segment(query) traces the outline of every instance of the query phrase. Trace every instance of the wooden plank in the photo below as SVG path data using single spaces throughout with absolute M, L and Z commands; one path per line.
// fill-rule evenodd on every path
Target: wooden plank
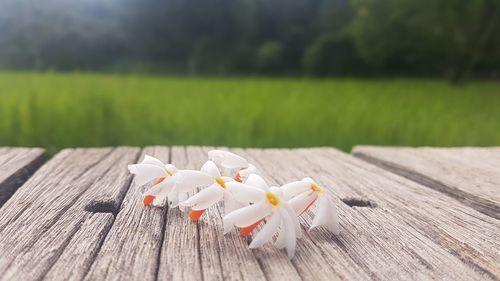
M 202 280 L 203 275 L 201 265 L 201 260 L 199 256 L 200 247 L 199 246 L 200 238 L 198 230 L 198 224 L 190 222 L 185 213 L 182 212 L 177 208 L 168 210 L 165 229 L 158 267 L 158 280 Z M 195 163 L 190 163 L 184 147 L 171 147 L 171 162 L 180 169 L 197 168 Z
M 44 278 L 44 280 L 82 280 L 87 273 L 90 266 L 93 262 L 95 257 L 100 249 L 102 242 L 107 234 L 114 220 L 113 214 L 107 213 L 95 213 L 84 222 L 79 230 L 75 234 L 62 254 Z
M 351 268 L 338 263 L 330 264 L 333 259 L 346 259 L 357 265 L 372 279 L 420 280 L 435 279 L 468 280 L 498 280 L 500 276 L 500 225 L 498 221 L 463 205 L 438 192 L 424 188 L 417 184 L 333 149 L 305 149 L 303 150 L 249 150 L 245 151 L 235 150 L 263 169 L 266 178 L 280 184 L 307 176 L 312 176 L 323 186 L 331 188 L 341 216 L 341 234 L 336 238 L 324 229 L 309 232 L 304 239 L 300 239 L 296 258 L 293 263 L 301 274 L 308 265 L 305 261 L 322 265 L 324 270 L 330 270 L 340 276 Z M 355 198 L 373 201 L 376 207 L 350 207 L 335 198 L 341 198 L 348 202 L 347 198 Z M 304 244 L 313 241 L 320 249 L 321 255 L 309 255 Z M 311 222 L 311 213 L 301 221 L 307 227 Z M 312 273 L 307 279 L 315 277 Z
M 142 187 L 132 184 L 126 166 L 137 161 L 141 154 L 139 149 L 131 148 L 111 149 L 71 149 L 62 151 L 36 172 L 0 210 L 0 280 L 102 280 L 197 280 L 201 279 L 260 280 L 402 279 L 415 280 L 442 279 L 465 280 L 499 280 L 499 268 L 500 226 L 498 221 L 461 204 L 440 193 L 332 149 L 276 150 L 233 150 L 259 166 L 269 183 L 280 184 L 306 176 L 312 176 L 323 186 L 332 188 L 341 216 L 341 235 L 335 236 L 321 228 L 308 233 L 298 242 L 297 256 L 290 262 L 283 251 L 269 245 L 257 250 L 250 250 L 246 247 L 250 239 L 239 237 L 236 232 L 222 236 L 222 206 L 210 208 L 199 223 L 191 223 L 185 214 L 176 209 L 143 207 L 141 198 Z M 183 148 L 150 147 L 142 151 L 185 168 L 198 169 L 206 159 L 206 153 L 210 148 L 191 147 Z M 370 207 L 350 207 L 337 198 L 341 198 L 350 204 L 359 202 L 345 200 L 351 198 L 371 200 L 374 204 Z M 310 225 L 311 215 L 309 211 L 306 216 L 301 218 L 304 230 Z M 484 162 L 485 166 L 493 166 L 493 162 Z
M 269 254 L 270 258 L 266 260 L 263 256 L 254 255 L 252 251 L 248 249 L 249 238 L 243 238 L 235 231 L 225 235 L 223 233 L 222 218 L 224 214 L 222 206 L 222 202 L 215 207 L 209 208 L 203 216 L 201 221 L 197 223 L 198 227 L 201 266 L 204 280 L 219 280 L 223 279 L 232 280 L 264 280 L 267 278 L 273 280 L 279 279 L 284 280 L 300 280 L 300 277 L 284 252 L 274 251 Z M 206 148 L 193 147 L 188 147 L 185 154 L 187 158 L 190 168 L 200 168 L 207 160 L 207 155 L 208 151 L 215 148 L 205 147 Z M 179 157 L 184 155 L 181 153 L 177 155 L 172 155 Z M 273 270 L 266 270 L 269 268 Z
M 500 148 L 405 148 L 385 147 L 357 146 L 352 150 L 355 156 L 434 189 L 440 191 L 481 212 L 500 220 Z
M 130 184 L 131 179 L 125 166 L 137 160 L 140 150 L 135 148 L 104 148 L 102 149 L 68 149 L 61 152 L 37 171 L 0 210 L 0 276 L 0 280 L 40 280 L 48 273 L 57 280 L 67 280 L 68 272 L 50 272 L 52 267 L 56 269 L 60 268 L 64 271 L 75 248 L 93 242 L 97 244 L 89 247 L 87 251 L 81 251 L 78 262 L 75 262 L 76 276 L 82 276 L 87 270 L 102 240 L 105 230 L 111 224 L 109 215 L 113 216 L 113 207 L 119 205 Z M 97 227 L 94 219 L 105 223 L 104 229 Z M 108 216 L 102 217 L 93 213 L 108 212 Z
M 142 200 L 142 192 L 144 192 L 144 188 L 133 183 L 128 190 L 113 225 L 108 233 L 98 254 L 88 273 L 85 278 L 87 280 L 156 280 L 158 267 L 158 259 L 160 254 L 165 222 L 166 208 L 160 208 L 144 207 Z M 169 162 L 169 148 L 165 147 L 149 147 L 144 149 L 140 159 L 146 154 L 152 155 L 165 162 Z M 122 165 L 126 169 L 127 165 L 137 162 L 134 160 Z
M 45 160 L 45 150 L 38 148 L 4 148 L 0 148 L 0 208 L 25 181 L 42 165 Z

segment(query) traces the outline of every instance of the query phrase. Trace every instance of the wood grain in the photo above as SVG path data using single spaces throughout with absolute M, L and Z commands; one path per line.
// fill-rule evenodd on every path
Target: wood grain
M 145 188 L 134 183 L 129 188 L 114 222 L 90 270 L 86 276 L 85 280 L 156 280 L 158 264 L 158 258 L 160 254 L 165 221 L 166 208 L 144 207 L 142 200 L 142 193 Z M 146 154 L 152 155 L 165 162 L 169 162 L 169 148 L 153 147 L 149 147 L 144 149 L 140 159 Z M 122 165 L 126 170 L 127 164 L 135 163 L 132 161 Z
M 90 236 L 98 245 L 103 237 L 94 231 L 103 232 L 92 223 L 95 214 L 88 210 L 96 210 L 95 204 L 110 210 L 114 207 L 105 205 L 119 203 L 129 186 L 131 179 L 125 165 L 136 161 L 140 150 L 135 148 L 104 149 L 68 149 L 61 152 L 36 172 L 12 197 L 0 210 L 0 276 L 0 280 L 40 280 L 53 268 L 67 268 L 57 265 L 58 260 L 67 264 L 67 257 L 75 253 L 65 253 L 66 249 L 70 251 L 92 241 L 85 240 Z M 79 265 L 75 265 L 81 277 L 87 270 L 97 249 L 90 249 L 79 256 Z M 57 280 L 67 280 L 68 272 L 50 273 Z M 109 224 L 109 215 L 104 223 Z
M 200 222 L 198 222 L 198 228 L 200 239 L 200 256 L 204 280 L 265 280 L 265 278 L 287 280 L 300 280 L 300 277 L 284 253 L 274 252 L 271 259 L 264 261 L 262 257 L 256 256 L 248 247 L 249 242 L 248 238 L 241 237 L 236 230 L 223 236 L 222 216 L 224 215 L 222 201 L 218 205 L 208 209 Z M 187 147 L 186 154 L 190 163 L 196 167 L 201 167 L 207 159 L 207 155 L 208 151 L 215 148 L 207 147 L 203 148 L 195 147 Z M 272 268 L 273 270 L 266 270 L 266 268 Z
M 93 149 L 69 149 L 62 151 L 38 170 L 0 209 L 0 280 L 280 280 L 436 280 L 500 280 L 500 222 L 446 195 L 334 149 L 231 149 L 258 166 L 267 182 L 277 185 L 309 176 L 331 191 L 341 217 L 341 235 L 335 236 L 323 228 L 307 231 L 312 219 L 311 210 L 300 218 L 305 236 L 298 241 L 296 256 L 290 262 L 285 252 L 269 244 L 254 250 L 247 249 L 252 237 L 240 237 L 236 231 L 223 235 L 222 221 L 223 209 L 221 205 L 210 207 L 199 222 L 192 222 L 178 209 L 143 207 L 141 194 L 145 187 L 136 186 L 127 170 L 127 164 L 135 163 L 146 153 L 183 168 L 199 169 L 206 160 L 210 147 L 148 147 L 144 149 L 120 147 Z M 478 164 L 483 169 L 493 169 L 500 158 L 495 155 Z M 481 151 L 468 156 L 476 161 L 489 154 Z M 463 156 L 452 155 L 458 161 Z
M 0 208 L 12 195 L 41 165 L 45 160 L 45 150 L 38 148 L 0 148 Z
M 417 184 L 333 149 L 305 149 L 301 150 L 260 150 L 234 151 L 244 155 L 263 169 L 267 179 L 279 184 L 306 176 L 313 176 L 322 186 L 330 187 L 341 216 L 341 234 L 336 238 L 324 229 L 310 231 L 306 237 L 299 242 L 299 248 L 294 264 L 300 272 L 304 272 L 309 264 L 322 263 L 324 269 L 339 273 L 349 272 L 352 268 L 348 265 L 334 264 L 327 257 L 342 259 L 349 259 L 373 279 L 419 280 L 434 279 L 470 280 L 492 279 L 498 281 L 500 274 L 500 236 L 500 225 L 498 221 L 463 205 L 440 193 L 423 187 Z M 350 207 L 336 198 L 358 198 L 373 201 L 378 206 L 374 208 L 358 207 Z M 320 256 L 302 256 L 308 254 L 303 244 L 313 240 L 324 254 Z M 310 215 L 302 220 L 305 226 L 310 225 L 311 219 Z M 313 271 L 305 278 L 310 279 L 315 276 Z M 299 262 L 307 259 L 309 263 Z
M 96 213 L 91 216 L 83 223 L 81 228 L 77 231 L 61 255 L 44 278 L 44 280 L 82 280 L 87 273 L 90 266 L 93 262 L 114 220 L 114 216 L 109 213 Z
M 352 150 L 355 156 L 434 189 L 440 191 L 481 212 L 500 220 L 500 148 L 403 148 L 385 147 L 357 146 Z
M 203 273 L 202 272 L 201 261 L 199 253 L 200 249 L 199 245 L 200 239 L 198 228 L 198 224 L 190 222 L 185 213 L 182 212 L 177 208 L 168 211 L 167 216 L 165 229 L 158 267 L 158 280 L 202 280 Z M 184 147 L 171 147 L 171 162 L 175 165 L 180 168 L 186 169 L 190 168 L 195 169 L 197 163 L 190 163 Z

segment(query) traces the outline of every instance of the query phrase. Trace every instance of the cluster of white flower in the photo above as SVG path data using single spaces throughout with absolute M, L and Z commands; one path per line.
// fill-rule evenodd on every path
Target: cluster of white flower
M 171 164 L 165 164 L 153 157 L 146 155 L 143 161 L 139 164 L 129 165 L 129 171 L 134 174 L 136 183 L 142 185 L 153 182 L 143 195 L 143 201 L 145 206 L 162 206 L 168 201 L 170 207 L 178 207 L 183 211 L 189 210 L 189 217 L 196 222 L 206 210 L 220 201 L 224 200 L 224 234 L 232 231 L 236 225 L 240 230 L 240 234 L 244 236 L 250 234 L 259 224 L 266 222 L 259 233 L 255 235 L 249 247 L 257 248 L 272 240 L 273 236 L 278 233 L 275 244 L 278 248 L 286 248 L 290 260 L 294 255 L 296 246 L 296 239 L 301 237 L 301 230 L 298 217 L 317 201 L 317 205 L 311 227 L 325 226 L 334 234 L 339 234 L 339 221 L 336 208 L 326 194 L 327 190 L 320 187 L 310 178 L 305 178 L 299 181 L 291 182 L 280 187 L 270 186 L 258 175 L 258 169 L 242 157 L 230 152 L 221 150 L 213 150 L 208 153 L 209 160 L 199 170 L 180 170 Z M 189 193 L 199 188 L 203 189 L 189 198 Z

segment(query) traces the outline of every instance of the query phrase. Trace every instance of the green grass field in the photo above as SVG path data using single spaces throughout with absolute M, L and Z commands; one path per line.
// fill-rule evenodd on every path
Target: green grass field
M 20 73 L 2 72 L 0 76 L 0 146 L 38 146 L 48 148 L 51 154 L 63 147 L 127 145 L 140 146 L 156 144 L 163 145 L 181 144 L 256 147 L 283 147 L 334 146 L 347 151 L 355 144 L 453 146 L 466 145 L 500 145 L 500 83 L 473 82 L 461 87 L 453 87 L 442 81 L 424 80 L 322 80 L 290 79 L 230 78 L 173 78 L 134 76 L 119 76 L 75 73 L 69 74 L 45 73 Z

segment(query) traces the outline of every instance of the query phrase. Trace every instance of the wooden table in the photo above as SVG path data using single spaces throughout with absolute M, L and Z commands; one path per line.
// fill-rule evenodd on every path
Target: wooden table
M 306 232 L 312 220 L 309 212 L 300 218 L 305 236 L 298 241 L 296 256 L 290 261 L 285 252 L 269 244 L 260 249 L 249 250 L 247 246 L 252 237 L 241 237 L 235 232 L 223 236 L 220 206 L 209 209 L 200 222 L 194 224 L 178 209 L 143 207 L 141 195 L 143 188 L 135 184 L 126 164 L 135 163 L 146 153 L 181 167 L 197 169 L 206 161 L 206 154 L 210 147 L 134 147 L 65 149 L 44 164 L 43 150 L 0 147 L 0 280 L 295 280 L 423 280 L 434 279 L 457 280 L 500 280 L 500 148 L 398 148 L 361 146 L 353 149 L 353 156 L 332 148 L 288 149 L 230 149 L 256 164 L 269 182 L 278 185 L 309 175 L 331 191 L 341 218 L 341 234 L 336 236 L 322 228 Z

